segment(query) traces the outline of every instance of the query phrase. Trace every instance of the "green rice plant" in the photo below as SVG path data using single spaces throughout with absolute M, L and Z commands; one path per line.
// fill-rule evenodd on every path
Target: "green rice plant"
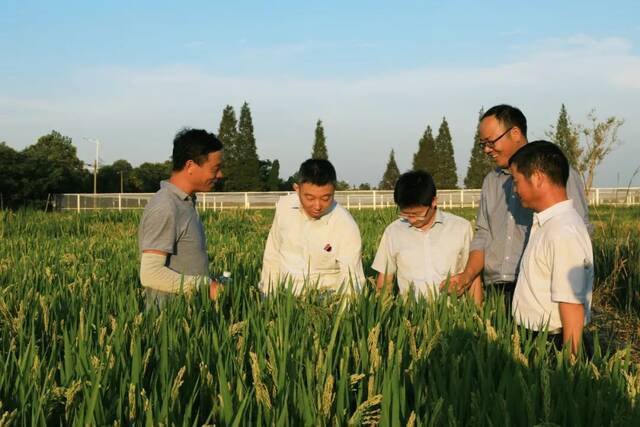
M 159 310 L 144 311 L 143 291 L 138 281 L 137 212 L 47 215 L 39 212 L 0 213 L 0 424 L 263 425 L 532 425 L 544 423 L 566 425 L 634 425 L 640 413 L 640 370 L 628 350 L 612 353 L 597 346 L 594 359 L 571 362 L 566 354 L 552 352 L 543 335 L 534 339 L 507 319 L 502 299 L 492 296 L 479 309 L 467 298 L 453 299 L 443 295 L 430 302 L 413 296 L 380 296 L 368 288 L 352 300 L 312 290 L 297 298 L 284 288 L 265 300 L 257 290 L 263 247 L 273 215 L 272 211 L 204 212 L 212 271 L 231 270 L 234 282 L 215 303 L 210 302 L 206 290 L 190 297 L 176 296 Z M 636 210 L 603 212 L 595 234 L 597 291 L 614 299 L 620 308 L 637 313 L 638 241 L 634 231 Z M 364 265 L 371 264 L 384 227 L 396 218 L 394 209 L 353 212 L 363 235 Z M 456 212 L 471 219 L 473 210 Z

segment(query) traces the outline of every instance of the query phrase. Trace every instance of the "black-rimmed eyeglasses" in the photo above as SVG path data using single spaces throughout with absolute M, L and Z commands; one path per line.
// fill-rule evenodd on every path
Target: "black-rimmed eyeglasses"
M 499 140 L 512 130 L 515 127 L 510 127 L 510 128 L 506 130 L 506 131 L 496 138 L 492 140 L 482 141 L 478 144 L 480 146 L 481 150 L 484 150 L 485 146 L 487 146 L 492 149 L 495 148 L 495 145 L 497 142 Z

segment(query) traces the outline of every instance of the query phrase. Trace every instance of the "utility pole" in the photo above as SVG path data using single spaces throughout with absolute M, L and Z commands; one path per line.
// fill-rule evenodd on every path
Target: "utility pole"
M 97 192 L 97 177 L 99 166 L 99 152 L 100 142 L 98 139 L 92 138 L 88 138 L 84 138 L 87 142 L 91 142 L 96 144 L 96 151 L 94 165 L 94 180 L 93 193 L 96 194 Z
M 123 193 L 123 175 L 124 171 L 119 171 L 120 177 L 120 193 Z

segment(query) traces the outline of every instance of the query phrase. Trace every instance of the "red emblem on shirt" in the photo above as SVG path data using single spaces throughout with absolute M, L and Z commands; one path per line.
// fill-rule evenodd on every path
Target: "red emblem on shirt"
M 327 252 L 331 252 L 332 248 L 330 244 L 328 243 L 327 243 L 324 248 L 325 251 Z

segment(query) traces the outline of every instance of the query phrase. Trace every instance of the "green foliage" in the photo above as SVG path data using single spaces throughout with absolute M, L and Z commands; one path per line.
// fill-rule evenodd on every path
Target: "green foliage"
M 0 144 L 0 194 L 1 208 L 13 207 L 18 205 L 21 197 L 24 176 L 22 172 L 24 165 L 24 161 L 22 155 L 7 145 L 3 141 Z
M 153 163 L 145 162 L 133 170 L 131 180 L 131 184 L 136 192 L 145 192 L 149 193 L 158 191 L 160 187 L 160 181 L 168 179 L 171 175 L 172 163 L 171 161 L 166 161 L 162 163 Z
M 77 156 L 77 151 L 70 138 L 55 131 L 39 138 L 36 143 L 24 149 L 22 153 L 23 159 L 23 194 L 30 199 L 45 200 L 50 193 L 76 192 L 80 189 L 89 190 L 89 174 L 84 168 L 83 162 Z
M 437 161 L 435 167 L 431 173 L 438 189 L 454 189 L 458 188 L 457 183 L 458 179 L 451 134 L 446 119 L 444 116 L 435 141 L 435 153 Z
M 311 158 L 315 159 L 319 159 L 328 160 L 328 153 L 326 145 L 326 140 L 323 126 L 321 120 L 318 120 L 316 124 L 314 143 Z
M 431 174 L 437 169 L 438 158 L 436 150 L 435 140 L 430 126 L 427 127 L 423 135 L 419 141 L 418 151 L 414 154 L 412 166 L 414 170 L 420 170 L 425 171 Z
M 227 188 L 227 182 L 233 182 L 234 178 L 234 168 L 239 162 L 237 159 L 237 142 L 238 138 L 237 125 L 237 121 L 233 107 L 228 104 L 223 111 L 220 123 L 217 137 L 222 142 L 224 149 L 224 158 L 222 170 L 224 179 L 217 186 L 219 191 Z
M 110 165 L 103 166 L 99 169 L 98 178 L 98 191 L 104 193 L 111 193 L 126 192 L 135 192 L 134 182 L 133 167 L 128 161 L 122 159 L 116 161 Z
M 564 104 L 562 104 L 556 125 L 551 127 L 552 131 L 547 133 L 548 137 L 563 150 L 571 166 L 577 169 L 584 149 L 580 147 L 579 129 L 572 123 Z
M 570 363 L 567 357 L 548 349 L 543 335 L 534 339 L 507 320 L 502 298 L 490 298 L 480 310 L 469 300 L 443 297 L 431 302 L 411 297 L 380 297 L 368 289 L 349 302 L 313 290 L 298 298 L 284 290 L 264 300 L 256 289 L 264 244 L 274 211 L 203 212 L 212 272 L 230 269 L 235 281 L 216 303 L 209 302 L 205 290 L 189 298 L 177 296 L 160 310 L 144 311 L 143 293 L 138 282 L 139 257 L 135 235 L 141 212 L 46 215 L 40 212 L 0 213 L 0 403 L 0 421 L 15 425 L 345 425 L 373 423 L 382 426 L 413 425 L 635 425 L 640 415 L 640 369 L 625 350 L 610 353 L 596 345 L 594 360 Z M 640 245 L 635 224 L 638 208 L 599 213 L 594 244 L 596 258 L 608 255 L 597 267 L 596 294 L 602 294 L 609 287 L 619 287 L 621 299 L 627 285 L 638 291 L 638 277 L 621 278 L 614 266 L 637 270 L 637 256 Z M 383 228 L 395 219 L 395 209 L 352 212 L 363 234 L 363 263 L 370 266 Z M 472 218 L 473 209 L 455 212 Z
M 481 189 L 484 178 L 491 170 L 495 168 L 495 163 L 484 152 L 480 147 L 479 122 L 478 123 L 471 152 L 467 174 L 464 180 L 464 187 L 468 189 Z M 479 113 L 479 119 L 483 116 L 484 112 L 482 108 Z
M 224 145 L 225 141 L 234 141 L 229 145 L 225 145 L 225 163 L 223 173 L 225 176 L 225 182 L 224 187 L 226 191 L 260 191 L 262 188 L 262 183 L 260 177 L 260 168 L 253 128 L 251 113 L 249 106 L 245 101 L 241 109 L 238 125 L 237 135 L 234 139 L 231 127 L 233 121 L 231 116 L 232 110 L 228 110 L 229 106 L 224 111 L 219 134 L 222 134 L 222 141 Z
M 382 190 L 393 190 L 397 181 L 400 176 L 400 172 L 396 162 L 393 148 L 390 153 L 389 159 L 384 173 L 382 178 L 379 184 L 378 188 Z
M 279 162 L 276 158 L 273 162 L 269 160 L 260 160 L 260 172 L 261 180 L 263 184 L 262 191 L 278 191 L 281 185 L 282 185 L 282 181 L 279 177 L 279 173 L 280 167 Z

